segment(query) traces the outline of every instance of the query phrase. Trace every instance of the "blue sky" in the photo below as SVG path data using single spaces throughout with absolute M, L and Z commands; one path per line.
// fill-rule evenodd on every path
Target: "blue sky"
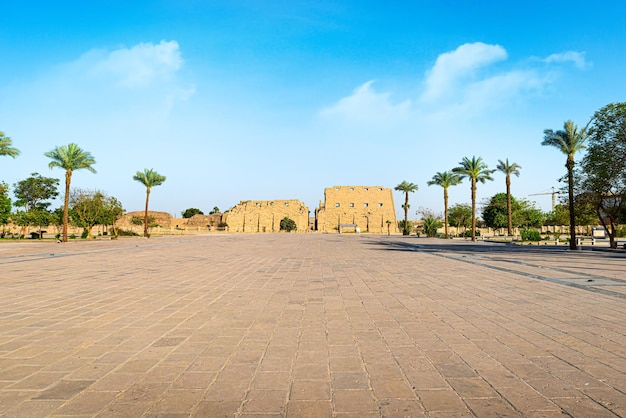
M 544 210 L 550 210 L 550 196 L 528 196 L 533 193 L 548 192 L 565 172 L 565 158 L 557 150 L 541 146 L 544 128 L 560 129 L 568 118 L 584 126 L 596 110 L 608 103 L 626 101 L 626 4 L 620 2 L 530 1 L 523 4 L 486 1 L 244 1 L 175 0 L 164 1 L 25 1 L 3 3 L 0 30 L 0 128 L 23 153 L 16 159 L 1 158 L 0 179 L 11 185 L 35 172 L 63 179 L 61 170 L 49 170 L 44 152 L 74 141 L 95 157 L 97 174 L 79 170 L 72 178 L 74 187 L 102 190 L 120 199 L 127 211 L 142 210 L 146 190 L 131 178 L 138 170 L 153 168 L 168 179 L 151 193 L 151 208 L 177 215 L 188 207 L 229 209 L 241 200 L 301 199 L 313 211 L 323 197 L 324 188 L 339 185 L 379 185 L 392 188 L 404 180 L 418 184 L 420 189 L 411 195 L 411 219 L 419 206 L 443 212 L 442 189 L 425 183 L 437 172 L 455 168 L 463 157 L 481 156 L 492 169 L 504 158 L 522 165 L 521 175 L 512 179 L 513 196 L 533 200 Z M 505 190 L 503 174 L 495 172 L 494 181 L 478 187 L 479 201 Z M 450 204 L 470 202 L 468 182 L 450 189 Z M 402 194 L 395 193 L 396 209 L 401 214 Z

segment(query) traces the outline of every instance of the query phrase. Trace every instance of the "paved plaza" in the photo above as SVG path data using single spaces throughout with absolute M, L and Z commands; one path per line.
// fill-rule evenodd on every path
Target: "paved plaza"
M 570 251 L 562 247 L 533 247 L 395 236 L 296 234 L 254 234 L 107 240 L 61 244 L 50 242 L 0 243 L 0 417 L 458 417 L 462 416 L 587 417 L 626 416 L 626 253 L 603 251 Z

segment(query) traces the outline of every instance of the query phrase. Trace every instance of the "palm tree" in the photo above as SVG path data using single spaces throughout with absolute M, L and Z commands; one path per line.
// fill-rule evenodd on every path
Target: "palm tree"
M 453 172 L 457 174 L 462 178 L 469 178 L 471 182 L 472 218 L 471 240 L 475 242 L 476 220 L 476 190 L 477 182 L 485 183 L 487 179 L 491 181 L 494 179 L 490 175 L 496 170 L 489 170 L 488 167 L 481 157 L 476 158 L 474 155 L 470 160 L 467 156 L 460 162 L 460 166 L 453 169 Z
M 4 156 L 5 155 L 14 158 L 20 154 L 20 151 L 16 148 L 12 147 L 12 141 L 10 137 L 6 137 L 3 132 L 0 131 L 0 155 Z
M 508 157 L 505 162 L 499 159 L 499 164 L 497 165 L 497 169 L 506 175 L 506 189 L 507 201 L 508 231 L 507 230 L 508 235 L 512 235 L 512 213 L 511 202 L 510 183 L 510 179 L 511 173 L 519 177 L 520 173 L 521 166 L 514 162 L 509 164 Z
M 404 181 L 396 186 L 395 190 L 405 192 L 405 203 L 401 206 L 404 210 L 404 216 L 403 235 L 409 235 L 408 218 L 408 211 L 410 206 L 408 202 L 409 202 L 409 193 L 414 192 L 418 190 L 418 185 Z
M 577 250 L 576 240 L 574 204 L 574 168 L 575 164 L 574 155 L 587 147 L 583 144 L 589 136 L 588 125 L 581 129 L 570 120 L 564 122 L 564 129 L 555 132 L 550 129 L 544 130 L 544 138 L 542 145 L 552 146 L 558 149 L 567 156 L 566 164 L 568 180 L 568 192 L 570 223 L 570 249 Z
M 67 237 L 68 222 L 70 186 L 73 171 L 81 169 L 85 169 L 96 174 L 96 170 L 91 166 L 95 164 L 95 160 L 91 154 L 83 150 L 76 143 L 71 143 L 66 146 L 59 146 L 51 151 L 45 153 L 44 155 L 52 160 L 49 164 L 49 168 L 59 167 L 65 170 L 65 193 L 64 202 L 63 225 L 63 236 L 62 241 L 67 243 L 68 235 Z
M 137 181 L 143 184 L 146 188 L 146 198 L 144 220 L 144 237 L 148 237 L 148 215 L 149 199 L 151 188 L 157 186 L 161 185 L 166 179 L 166 177 L 159 174 L 152 169 L 144 169 L 143 173 L 139 171 L 133 176 L 133 180 Z
M 452 171 L 446 171 L 444 172 L 438 172 L 431 178 L 433 179 L 427 182 L 428 186 L 434 185 L 438 185 L 442 187 L 444 191 L 444 214 L 445 236 L 446 239 L 449 238 L 448 227 L 448 187 L 453 186 L 460 184 L 462 180 L 460 176 Z

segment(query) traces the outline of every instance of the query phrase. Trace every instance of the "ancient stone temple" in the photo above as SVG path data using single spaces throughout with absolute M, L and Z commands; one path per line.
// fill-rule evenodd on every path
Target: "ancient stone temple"
M 379 186 L 335 186 L 331 188 L 326 188 L 324 192 L 324 202 L 320 202 L 320 206 L 316 211 L 316 229 L 321 232 L 334 232 L 357 231 L 357 227 L 360 232 L 378 233 L 397 232 L 397 225 L 392 190 Z
M 223 216 L 223 221 L 227 223 L 229 232 L 255 233 L 258 232 L 280 232 L 280 222 L 283 218 L 287 217 L 295 221 L 297 228 L 297 232 L 306 232 L 309 228 L 308 220 L 309 214 L 309 210 L 303 203 L 298 200 L 271 200 L 267 201 L 253 200 L 243 200 Z

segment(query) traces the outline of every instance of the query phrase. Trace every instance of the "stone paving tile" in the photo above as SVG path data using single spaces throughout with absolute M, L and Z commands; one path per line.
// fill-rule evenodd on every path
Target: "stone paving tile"
M 624 267 L 626 259 L 621 253 L 519 247 L 395 236 L 288 234 L 254 234 L 74 242 L 63 245 L 43 242 L 0 245 L 0 417 L 179 417 L 424 416 L 435 417 L 496 416 L 626 416 L 626 308 Z M 593 287 L 579 284 L 593 275 Z

